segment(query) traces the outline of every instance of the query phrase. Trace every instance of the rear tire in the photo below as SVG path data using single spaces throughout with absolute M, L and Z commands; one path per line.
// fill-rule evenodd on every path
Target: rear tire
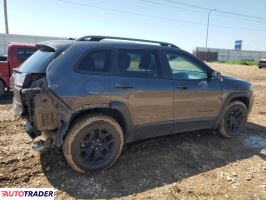
M 244 103 L 243 103 L 239 101 L 234 101 L 227 106 L 226 111 L 220 123 L 218 128 L 218 132 L 224 137 L 227 138 L 231 138 L 237 136 L 239 136 L 244 130 L 247 120 L 248 112 L 247 108 Z
M 0 80 L 0 97 L 4 95 L 3 94 L 5 93 L 5 87 L 4 83 Z
M 92 115 L 90 116 L 86 116 L 76 121 L 76 122 L 69 131 L 65 139 L 63 146 L 63 152 L 66 159 L 68 163 L 75 171 L 83 173 L 97 172 L 108 168 L 116 161 L 121 153 L 124 143 L 124 137 L 122 129 L 118 123 L 112 118 L 108 116 L 102 115 Z

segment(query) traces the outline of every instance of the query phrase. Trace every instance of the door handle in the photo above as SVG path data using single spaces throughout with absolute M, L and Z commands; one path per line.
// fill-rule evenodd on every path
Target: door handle
M 189 88 L 188 86 L 182 85 L 177 85 L 176 88 L 179 89 L 184 89 L 185 90 Z
M 132 88 L 133 87 L 126 83 L 119 83 L 115 84 L 116 89 L 117 88 L 126 89 Z

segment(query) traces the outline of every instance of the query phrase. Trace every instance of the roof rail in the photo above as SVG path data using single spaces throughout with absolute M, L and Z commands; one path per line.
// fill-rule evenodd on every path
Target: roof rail
M 138 42 L 151 43 L 160 44 L 161 46 L 165 46 L 169 47 L 180 48 L 175 45 L 170 43 L 169 43 L 157 41 L 147 40 L 142 39 L 128 38 L 119 37 L 107 36 L 92 36 L 88 35 L 90 36 L 84 36 L 77 39 L 77 41 L 100 41 L 106 39 L 117 40 L 134 41 Z

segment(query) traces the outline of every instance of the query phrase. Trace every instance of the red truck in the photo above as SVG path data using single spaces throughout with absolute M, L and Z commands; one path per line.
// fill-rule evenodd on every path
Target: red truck
M 0 62 L 0 97 L 5 93 L 5 89 L 9 90 L 10 88 L 10 79 L 12 75 L 13 69 L 15 69 L 37 50 L 36 46 L 34 44 L 22 43 L 10 43 L 8 46 L 8 52 L 5 61 L 5 56 L 2 56 Z

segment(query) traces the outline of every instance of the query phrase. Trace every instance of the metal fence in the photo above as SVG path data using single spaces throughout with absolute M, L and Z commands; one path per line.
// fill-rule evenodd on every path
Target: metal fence
M 239 50 L 241 51 L 226 49 L 205 48 L 197 47 L 193 52 L 194 55 L 203 60 L 208 61 L 218 61 L 222 62 L 227 61 L 235 61 L 252 60 L 257 61 L 261 59 L 262 58 L 266 58 L 266 52 L 264 51 L 257 51 Z

